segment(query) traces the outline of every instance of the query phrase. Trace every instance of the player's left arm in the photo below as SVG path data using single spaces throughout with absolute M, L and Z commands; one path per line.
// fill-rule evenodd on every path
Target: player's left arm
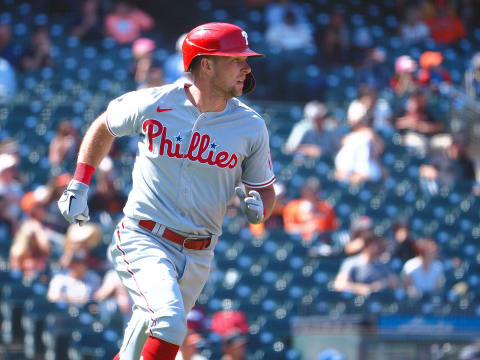
M 249 153 L 242 164 L 242 176 L 241 180 L 246 190 L 239 186 L 235 188 L 236 195 L 240 200 L 240 205 L 246 216 L 248 221 L 252 224 L 259 224 L 269 217 L 273 211 L 275 203 L 275 193 L 273 187 L 275 177 L 270 156 L 268 131 L 262 118 L 256 118 L 258 127 L 255 132 Z
M 255 189 L 245 186 L 247 194 L 249 194 L 251 190 L 255 190 L 260 194 L 264 209 L 265 215 L 264 219 L 262 220 L 264 221 L 269 218 L 273 211 L 275 204 L 276 200 L 276 196 L 273 185 L 271 185 L 264 188 L 256 189 Z

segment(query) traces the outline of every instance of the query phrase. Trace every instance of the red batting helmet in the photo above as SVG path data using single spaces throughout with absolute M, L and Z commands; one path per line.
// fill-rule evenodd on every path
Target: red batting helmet
M 227 23 L 214 22 L 201 25 L 191 30 L 187 35 L 183 43 L 182 50 L 184 66 L 184 70 L 188 71 L 193 60 L 197 56 L 204 55 L 227 56 L 240 56 L 257 57 L 265 55 L 253 51 L 249 47 L 247 33 L 239 27 L 233 24 Z M 251 72 L 246 78 L 243 90 L 244 94 L 251 92 L 255 86 L 255 80 Z

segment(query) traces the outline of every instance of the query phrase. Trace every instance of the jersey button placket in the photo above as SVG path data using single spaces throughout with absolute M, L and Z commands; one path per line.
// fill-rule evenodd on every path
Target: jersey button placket
M 182 161 L 179 179 L 179 197 L 182 201 L 181 200 L 182 208 L 180 211 L 180 215 L 185 218 L 186 212 L 191 206 L 191 193 L 189 189 L 189 181 L 190 171 L 192 164 L 190 160 L 184 157 Z M 202 114 L 196 114 L 192 112 L 195 118 L 196 118 L 189 135 L 185 134 L 184 142 L 186 143 L 184 153 L 185 155 L 188 151 L 194 132 L 200 130 L 197 128 L 197 124 L 202 118 Z

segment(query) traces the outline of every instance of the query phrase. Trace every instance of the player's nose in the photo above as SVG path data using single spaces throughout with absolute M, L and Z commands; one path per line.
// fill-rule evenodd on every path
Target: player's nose
M 247 74 L 251 72 L 251 68 L 249 64 L 245 61 L 243 64 L 242 69 L 242 73 L 243 71 L 246 75 Z

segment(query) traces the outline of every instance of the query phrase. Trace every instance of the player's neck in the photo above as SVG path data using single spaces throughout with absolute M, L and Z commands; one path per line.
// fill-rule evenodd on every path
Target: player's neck
M 213 92 L 207 89 L 199 88 L 195 83 L 189 86 L 185 86 L 185 91 L 188 98 L 192 103 L 201 113 L 210 112 L 218 112 L 224 110 L 226 106 L 226 99 L 215 95 Z

